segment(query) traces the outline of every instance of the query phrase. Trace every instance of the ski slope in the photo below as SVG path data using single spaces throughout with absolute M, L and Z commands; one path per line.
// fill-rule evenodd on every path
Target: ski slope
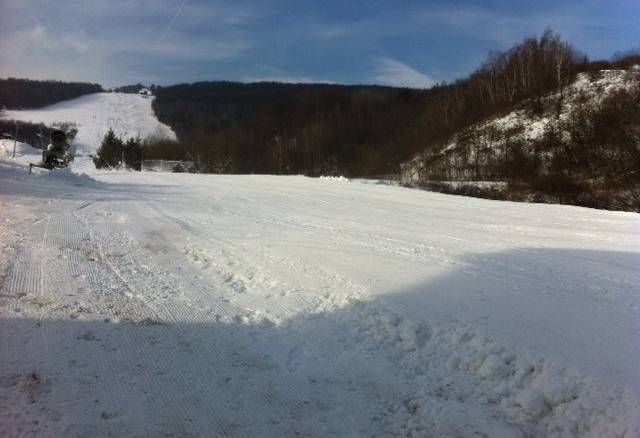
M 153 112 L 151 105 L 153 98 L 145 98 L 136 94 L 114 93 L 94 93 L 35 110 L 5 111 L 4 117 L 8 119 L 15 119 L 29 122 L 46 124 L 50 126 L 67 123 L 75 125 L 78 130 L 78 134 L 73 142 L 76 152 L 77 161 L 74 167 L 77 172 L 90 172 L 94 167 L 88 155 L 95 153 L 107 131 L 111 128 L 118 137 L 125 139 L 154 137 L 176 139 L 175 133 L 167 126 L 158 121 Z
M 28 171 L 0 153 L 0 414 L 0 436 L 237 437 L 415 436 L 488 437 L 569 436 L 640 437 L 640 343 L 640 215 L 566 206 L 500 202 L 439 194 L 340 178 L 196 175 L 97 171 L 78 158 L 69 172 Z M 143 107 L 149 103 L 139 97 L 103 94 L 82 98 L 18 116 L 71 121 L 77 116 L 79 150 L 93 151 L 111 119 L 120 119 L 119 130 L 153 133 L 160 124 Z M 139 107 L 140 119 L 117 114 Z

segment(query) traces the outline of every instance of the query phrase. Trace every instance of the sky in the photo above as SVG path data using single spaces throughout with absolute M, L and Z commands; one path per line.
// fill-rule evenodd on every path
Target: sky
M 492 50 L 505 50 L 529 36 L 539 36 L 547 28 L 551 28 L 592 59 L 608 58 L 617 52 L 640 47 L 640 0 L 516 0 L 512 1 L 392 0 L 266 0 L 260 1 L 224 0 L 0 0 L 0 77 L 96 82 L 108 87 L 136 83 L 165 85 L 206 80 L 309 82 L 325 82 L 349 84 L 374 84 L 427 88 L 439 82 L 449 82 L 465 76 L 478 67 Z

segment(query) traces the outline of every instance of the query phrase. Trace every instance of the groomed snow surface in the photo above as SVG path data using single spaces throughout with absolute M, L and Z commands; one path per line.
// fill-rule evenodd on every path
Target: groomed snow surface
M 24 162 L 11 160 L 0 147 L 0 436 L 7 437 L 200 437 L 324 437 L 328 436 L 507 437 L 553 436 L 640 437 L 640 343 L 640 215 L 575 207 L 501 202 L 445 195 L 359 181 L 265 176 L 228 176 L 95 171 L 86 156 L 95 148 L 105 120 L 121 118 L 123 131 L 135 132 L 136 126 L 161 126 L 148 111 L 138 119 L 120 116 L 120 111 L 150 104 L 137 95 L 99 94 L 60 104 L 55 117 L 78 122 L 81 155 L 68 170 L 28 174 Z

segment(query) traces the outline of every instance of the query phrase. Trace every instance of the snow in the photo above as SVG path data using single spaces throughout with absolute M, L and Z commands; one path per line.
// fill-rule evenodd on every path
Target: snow
M 9 139 L 0 139 L 0 165 L 11 163 L 21 165 L 27 165 L 31 162 L 36 162 L 41 161 L 42 153 L 40 149 L 35 148 L 28 144 L 20 142 L 15 142 L 15 158 L 13 157 L 14 153 L 14 141 Z
M 593 102 L 597 103 L 615 91 L 626 88 L 630 88 L 639 77 L 636 72 L 621 70 L 602 70 L 597 73 L 597 77 L 592 78 L 586 73 L 579 73 L 575 82 L 564 91 L 565 96 L 560 115 L 560 120 L 566 120 L 575 105 L 575 100 L 584 97 Z M 550 121 L 548 116 L 531 117 L 523 110 L 511 112 L 506 116 L 488 122 L 503 131 L 519 126 L 524 126 L 523 139 L 530 141 L 541 137 Z M 556 100 L 560 97 L 558 93 L 553 93 L 545 98 L 548 100 Z
M 496 156 L 502 156 L 506 139 L 515 140 L 520 140 L 525 144 L 525 148 L 530 148 L 533 141 L 541 138 L 549 125 L 556 118 L 552 110 L 548 109 L 541 115 L 532 115 L 529 110 L 522 109 L 513 111 L 504 116 L 491 118 L 472 127 L 480 132 L 485 144 L 494 151 Z M 566 121 L 572 112 L 577 100 L 586 99 L 596 106 L 606 97 L 618 90 L 632 88 L 640 79 L 640 73 L 634 69 L 629 70 L 603 70 L 596 72 L 591 76 L 587 73 L 579 73 L 575 81 L 563 90 L 563 95 L 560 113 L 557 120 Z M 434 152 L 427 150 L 419 154 L 408 162 L 402 165 L 401 179 L 404 184 L 414 184 L 424 179 L 423 171 L 424 161 Z M 473 162 L 475 158 L 475 151 L 472 147 L 461 157 L 455 155 L 459 147 L 456 135 L 437 153 L 448 156 L 448 160 L 454 160 L 455 167 Z M 543 102 L 557 102 L 560 98 L 560 93 L 551 93 L 543 98 Z M 472 185 L 480 188 L 484 188 L 480 182 L 473 184 L 467 181 L 465 185 Z M 497 140 L 494 131 L 501 133 Z M 546 153 L 547 159 L 551 157 L 550 153 Z M 463 179 L 469 176 L 459 175 Z
M 23 163 L 13 161 L 0 151 L 0 414 L 0 436 L 483 436 L 500 437 L 555 436 L 640 437 L 639 316 L 640 215 L 566 206 L 501 202 L 447 195 L 340 178 L 167 174 L 96 170 L 82 153 L 68 170 L 28 174 Z M 96 149 L 107 120 L 120 118 L 121 133 L 153 133 L 160 124 L 146 111 L 139 118 L 116 115 L 149 104 L 138 95 L 100 94 L 20 116 L 78 122 L 78 147 L 86 154 Z
M 75 168 L 86 172 L 92 169 L 93 165 L 88 156 L 95 153 L 107 131 L 111 128 L 117 136 L 127 139 L 132 137 L 144 139 L 150 137 L 175 139 L 176 135 L 170 128 L 157 120 L 151 107 L 154 97 L 143 97 L 137 94 L 113 93 L 94 93 L 36 110 L 23 110 L 5 111 L 3 114 L 5 119 L 13 119 L 36 123 L 43 123 L 50 126 L 63 123 L 72 123 L 78 129 L 78 133 L 72 144 L 76 151 L 76 158 L 80 158 L 75 164 Z
M 504 181 L 440 181 L 433 181 L 423 181 L 427 184 L 430 183 L 441 184 L 445 186 L 449 187 L 453 189 L 458 189 L 466 187 L 470 187 L 484 189 L 489 189 L 493 188 L 498 189 L 504 189 L 509 184 Z
M 337 182 L 349 182 L 349 179 L 343 176 L 323 176 L 325 175 L 318 177 L 322 180 L 332 181 Z

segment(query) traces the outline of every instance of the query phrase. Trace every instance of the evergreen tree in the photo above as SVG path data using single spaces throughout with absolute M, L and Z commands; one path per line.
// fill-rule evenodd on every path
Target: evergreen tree
M 123 165 L 124 145 L 122 140 L 115 135 L 114 131 L 111 128 L 104 137 L 100 147 L 93 159 L 96 168 L 111 168 Z
M 124 161 L 127 168 L 137 170 L 141 170 L 142 150 L 142 146 L 140 138 L 130 138 L 124 146 Z

